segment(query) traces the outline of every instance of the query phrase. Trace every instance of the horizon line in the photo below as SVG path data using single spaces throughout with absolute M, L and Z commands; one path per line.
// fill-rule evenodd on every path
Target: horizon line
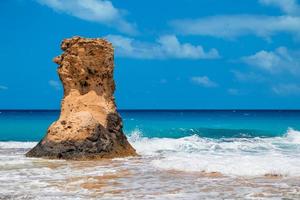
M 282 108 L 278 109 L 274 108 L 259 108 L 255 109 L 249 108 L 228 108 L 223 109 L 211 108 L 201 108 L 193 109 L 189 108 L 185 109 L 154 109 L 148 108 L 144 109 L 144 108 L 142 109 L 117 109 L 117 111 L 300 111 L 300 108 L 295 109 L 291 109 L 287 108 L 288 109 Z M 49 111 L 61 111 L 61 109 L 0 109 L 0 112 L 4 111 L 34 111 L 38 112 Z

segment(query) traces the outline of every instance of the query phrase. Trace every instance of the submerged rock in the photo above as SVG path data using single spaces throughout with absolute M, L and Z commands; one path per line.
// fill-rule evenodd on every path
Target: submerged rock
M 61 106 L 61 113 L 59 119 L 50 126 L 45 137 L 33 148 L 25 155 L 31 157 L 39 157 L 69 159 L 93 159 L 132 156 L 137 154 L 128 141 L 122 130 L 122 120 L 116 109 L 115 103 L 113 95 L 115 88 L 115 84 L 113 79 L 114 59 L 112 44 L 102 39 L 89 39 L 78 37 L 73 37 L 62 42 L 61 49 L 65 52 L 53 60 L 59 65 L 58 72 L 64 88 L 64 96 Z

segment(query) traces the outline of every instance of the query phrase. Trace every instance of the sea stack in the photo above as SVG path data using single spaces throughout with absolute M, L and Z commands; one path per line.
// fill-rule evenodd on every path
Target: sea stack
M 114 65 L 114 51 L 111 43 L 103 39 L 90 39 L 77 37 L 63 40 L 61 47 L 63 54 L 53 59 L 59 66 L 57 70 L 64 89 L 64 96 L 61 105 L 61 111 L 59 119 L 51 124 L 44 138 L 32 149 L 25 155 L 29 157 L 41 157 L 57 159 L 72 159 L 79 160 L 109 158 L 131 156 L 137 155 L 135 151 L 128 141 L 122 129 L 122 120 L 116 109 L 114 98 L 115 85 L 113 77 Z

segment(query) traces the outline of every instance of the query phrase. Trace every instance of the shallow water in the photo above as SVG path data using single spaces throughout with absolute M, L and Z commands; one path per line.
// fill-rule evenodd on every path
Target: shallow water
M 46 114 L 36 114 L 32 117 L 19 116 L 15 114 L 5 118 L 7 122 L 15 121 L 16 129 L 8 128 L 4 131 L 11 131 L 11 135 L 5 137 L 15 137 L 14 141 L 0 141 L 0 199 L 283 199 L 300 199 L 300 150 L 299 113 L 249 113 L 251 114 L 223 112 L 219 113 L 176 113 L 147 113 L 129 113 L 122 113 L 125 125 L 125 130 L 130 142 L 136 149 L 140 156 L 130 158 L 96 161 L 70 161 L 27 158 L 23 155 L 37 143 L 35 142 L 25 142 L 26 136 L 36 137 L 33 132 L 21 134 L 22 126 L 26 125 L 24 129 L 30 132 L 29 125 L 33 125 Z M 36 127 L 47 129 L 44 125 L 47 120 Z M 55 116 L 52 112 L 49 118 L 44 119 L 52 120 Z M 4 121 L 0 122 L 0 127 L 5 125 Z M 1 132 L 5 129 L 0 129 L 0 135 L 6 135 Z M 18 123 L 19 119 L 23 123 Z

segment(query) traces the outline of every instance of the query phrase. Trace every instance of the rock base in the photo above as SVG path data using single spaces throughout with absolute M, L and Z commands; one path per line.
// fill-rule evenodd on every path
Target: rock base
M 120 116 L 116 113 L 109 114 L 107 121 L 107 128 L 104 127 L 94 119 L 92 117 L 88 112 L 80 112 L 75 115 L 71 116 L 68 121 L 62 120 L 57 121 L 51 125 L 47 132 L 47 136 L 25 155 L 29 157 L 40 157 L 54 159 L 65 159 L 82 160 L 95 159 L 108 158 L 132 156 L 138 155 L 128 142 L 122 130 L 122 122 Z M 63 133 L 63 137 L 59 136 Z M 75 135 L 71 133 L 78 133 Z

